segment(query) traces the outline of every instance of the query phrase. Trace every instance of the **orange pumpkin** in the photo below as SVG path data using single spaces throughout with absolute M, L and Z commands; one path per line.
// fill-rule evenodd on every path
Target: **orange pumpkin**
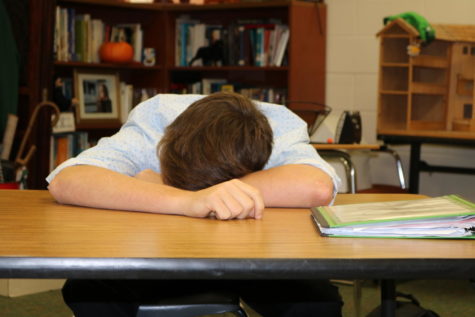
M 134 54 L 133 47 L 129 43 L 125 42 L 106 42 L 101 45 L 99 52 L 99 55 L 102 62 L 115 63 L 124 63 L 131 62 L 133 58 Z

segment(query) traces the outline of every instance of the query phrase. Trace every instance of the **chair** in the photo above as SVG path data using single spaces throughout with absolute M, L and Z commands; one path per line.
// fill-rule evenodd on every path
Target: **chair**
M 309 137 L 313 135 L 332 111 L 331 107 L 321 103 L 306 101 L 300 101 L 288 100 L 285 105 L 291 109 L 308 123 L 308 131 Z M 351 158 L 350 154 L 345 151 L 344 147 L 338 148 L 338 144 L 335 144 L 335 148 L 319 148 L 318 144 L 314 144 L 314 146 L 318 151 L 318 152 L 324 159 L 337 160 L 343 165 L 346 177 L 347 189 L 349 193 L 357 193 L 356 178 L 356 170 Z M 382 145 L 370 150 L 374 152 L 385 153 L 391 155 L 395 161 L 396 170 L 400 186 L 397 191 L 403 192 L 407 191 L 407 187 L 403 171 L 401 159 L 397 153 L 386 146 Z M 396 190 L 393 188 L 385 187 L 380 185 L 378 188 L 382 191 L 386 190 L 391 192 Z
M 312 136 L 331 112 L 332 108 L 322 103 L 305 101 L 296 101 L 290 100 L 286 102 L 286 106 L 292 109 L 297 114 L 307 122 L 308 126 L 308 132 L 309 136 Z M 347 178 L 347 186 L 350 193 L 356 193 L 356 172 L 350 156 L 349 154 L 343 151 L 335 149 L 321 150 L 317 150 L 321 156 L 326 159 L 336 159 L 340 161 L 344 167 Z
M 359 193 L 382 192 L 407 192 L 407 187 L 404 175 L 402 163 L 401 159 L 397 152 L 383 145 L 361 145 L 361 149 L 358 145 L 341 145 L 340 149 L 338 144 L 328 145 L 327 146 L 320 144 L 313 144 L 323 158 L 331 160 L 339 160 L 343 166 L 345 171 L 348 193 L 354 193 L 359 192 Z M 395 163 L 396 174 L 399 182 L 399 187 L 377 184 L 373 184 L 373 187 L 369 189 L 357 190 L 356 185 L 356 171 L 350 155 L 346 150 L 362 150 L 368 148 L 374 153 L 385 154 L 391 156 Z M 332 149 L 328 148 L 331 146 L 335 147 Z
M 224 292 L 205 292 L 188 295 L 166 298 L 155 303 L 145 304 L 140 305 L 138 310 L 137 317 L 193 317 L 224 313 L 232 313 L 239 317 L 246 317 L 248 316 L 244 309 L 240 305 L 240 300 L 238 295 L 230 292 Z
M 359 192 L 407 192 L 408 190 L 407 184 L 405 178 L 402 164 L 402 160 L 397 152 L 389 148 L 385 145 L 381 145 L 379 149 L 375 150 L 371 150 L 374 152 L 387 154 L 391 156 L 394 160 L 396 167 L 396 172 L 398 179 L 399 183 L 399 187 L 396 188 L 393 186 L 374 184 L 372 189 L 364 191 Z
M 338 159 L 343 166 L 345 171 L 347 183 L 348 192 L 354 194 L 356 193 L 356 171 L 353 162 L 352 162 L 350 154 L 344 151 L 335 149 L 336 150 L 324 149 L 326 150 L 318 149 L 318 152 L 321 157 L 325 159 Z
M 309 136 L 315 133 L 319 127 L 332 110 L 331 107 L 321 103 L 316 102 L 302 101 L 297 101 L 289 100 L 286 102 L 286 106 L 308 123 L 308 132 Z

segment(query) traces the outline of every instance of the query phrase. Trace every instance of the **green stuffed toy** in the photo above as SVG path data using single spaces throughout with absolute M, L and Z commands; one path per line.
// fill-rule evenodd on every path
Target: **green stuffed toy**
M 390 22 L 396 19 L 401 18 L 411 25 L 419 32 L 419 36 L 423 45 L 427 45 L 428 44 L 435 39 L 435 31 L 426 19 L 420 15 L 414 12 L 406 12 L 391 16 L 385 17 L 383 21 L 385 26 L 389 22 Z

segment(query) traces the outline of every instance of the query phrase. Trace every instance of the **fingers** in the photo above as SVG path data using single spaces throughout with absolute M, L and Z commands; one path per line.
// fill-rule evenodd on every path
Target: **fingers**
M 208 210 L 212 211 L 217 218 L 222 220 L 229 219 L 242 219 L 250 217 L 258 219 L 262 218 L 262 216 L 264 205 L 263 199 L 259 191 L 251 186 L 242 182 L 242 181 L 236 179 L 213 186 L 213 187 L 209 189 L 213 189 L 208 198 Z
M 222 194 L 221 197 L 223 204 L 227 207 L 223 211 L 223 216 L 221 219 L 234 219 L 234 218 L 241 219 L 247 218 L 250 214 L 254 214 L 255 202 L 247 193 L 239 183 L 232 181 L 224 185 L 225 189 Z M 229 216 L 226 218 L 225 216 L 226 213 Z
M 236 186 L 239 190 L 233 192 L 234 196 L 245 208 L 245 210 L 248 210 L 244 218 L 248 216 L 261 220 L 264 207 L 264 202 L 262 196 L 259 191 L 255 188 L 239 180 L 230 181 L 232 185 Z
M 216 199 L 218 200 L 213 201 L 213 205 L 212 210 L 210 213 L 211 216 L 216 218 L 222 220 L 232 219 L 232 213 L 225 202 L 221 199 Z

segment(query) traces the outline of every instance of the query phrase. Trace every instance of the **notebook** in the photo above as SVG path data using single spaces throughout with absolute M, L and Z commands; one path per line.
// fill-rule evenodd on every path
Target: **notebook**
M 428 238 L 475 238 L 475 204 L 457 195 L 448 195 L 438 197 L 414 200 L 395 201 L 316 207 L 312 208 L 312 218 L 322 236 L 349 237 Z

